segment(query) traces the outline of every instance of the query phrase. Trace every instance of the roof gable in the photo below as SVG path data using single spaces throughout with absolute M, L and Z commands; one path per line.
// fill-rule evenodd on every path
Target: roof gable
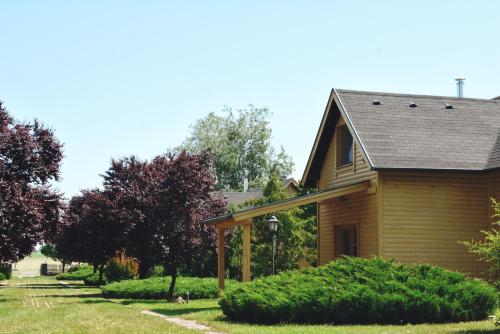
M 500 101 L 480 99 L 368 92 L 333 89 L 303 177 L 304 186 L 314 186 L 325 157 L 324 153 L 332 137 L 334 127 L 339 115 L 343 116 L 356 141 L 362 149 L 365 159 L 373 169 L 400 168 L 446 170 L 482 170 L 500 167 Z M 381 105 L 374 105 L 373 100 L 379 100 Z M 410 102 L 416 103 L 417 107 L 409 107 Z M 446 109 L 445 104 L 451 105 L 454 109 Z

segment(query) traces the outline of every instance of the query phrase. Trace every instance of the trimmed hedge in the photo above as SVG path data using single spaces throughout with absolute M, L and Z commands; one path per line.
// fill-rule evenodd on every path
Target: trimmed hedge
M 67 272 L 56 275 L 56 279 L 58 280 L 79 281 L 83 280 L 89 276 L 93 275 L 93 270 L 92 266 L 85 265 L 79 267 L 75 269 L 72 268 Z
M 101 288 L 104 297 L 109 298 L 144 299 L 166 299 L 167 291 L 171 281 L 171 277 L 154 277 L 140 280 L 128 280 L 119 282 L 111 283 Z M 178 277 L 176 283 L 174 294 L 174 298 L 181 297 L 186 299 L 188 290 L 190 299 L 196 299 L 217 298 L 218 286 L 217 278 Z M 237 284 L 237 282 L 230 280 L 225 280 L 228 286 Z
M 99 281 L 99 272 L 94 273 L 96 274 L 92 274 L 88 276 L 83 279 L 85 285 L 92 286 L 99 286 L 104 285 L 107 283 L 105 275 L 103 275 L 102 281 Z
M 276 276 L 259 279 L 249 283 L 227 288 L 219 303 L 224 314 L 231 320 L 265 324 L 282 323 L 380 324 L 423 323 L 429 322 L 434 323 L 480 320 L 484 319 L 495 310 L 498 300 L 498 292 L 484 281 L 465 278 L 463 274 L 428 265 L 403 266 L 380 258 L 366 259 L 345 257 L 322 267 L 282 273 Z

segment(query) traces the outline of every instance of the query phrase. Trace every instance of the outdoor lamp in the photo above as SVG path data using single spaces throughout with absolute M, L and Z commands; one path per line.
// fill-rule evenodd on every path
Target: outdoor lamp
M 268 220 L 269 226 L 269 228 L 272 233 L 272 275 L 276 274 L 275 273 L 275 264 L 276 244 L 276 234 L 278 227 L 278 223 L 279 223 L 278 219 L 274 216 L 270 216 L 272 217 Z
M 278 220 L 275 216 L 271 216 L 271 217 L 268 221 L 269 225 L 269 229 L 272 233 L 276 233 L 278 228 Z

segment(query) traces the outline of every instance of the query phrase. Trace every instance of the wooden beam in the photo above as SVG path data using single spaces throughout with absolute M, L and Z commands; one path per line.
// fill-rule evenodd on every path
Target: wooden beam
M 217 229 L 218 241 L 218 284 L 219 294 L 224 289 L 225 267 L 225 257 L 224 253 L 225 249 L 224 234 L 224 228 L 219 228 Z
M 245 282 L 249 282 L 251 274 L 250 273 L 250 265 L 251 257 L 250 253 L 251 249 L 250 241 L 251 231 L 251 224 L 244 224 L 243 227 L 243 260 L 242 277 L 242 281 Z
M 347 195 L 358 192 L 370 190 L 371 182 L 367 181 L 361 183 L 337 189 L 328 190 L 314 194 L 298 197 L 288 200 L 246 210 L 234 213 L 233 218 L 235 222 L 239 222 L 267 214 L 295 207 L 312 203 L 324 201 L 333 198 Z

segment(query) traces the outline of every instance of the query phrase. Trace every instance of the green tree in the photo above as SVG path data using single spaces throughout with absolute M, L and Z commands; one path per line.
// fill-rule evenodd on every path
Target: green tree
M 276 272 L 298 269 L 300 261 L 307 261 L 315 265 L 316 257 L 316 211 L 307 206 L 278 211 L 275 215 L 279 221 L 277 236 L 276 264 Z M 272 271 L 272 235 L 269 229 L 268 220 L 271 215 L 253 218 L 251 233 L 251 272 L 253 277 L 270 275 Z M 264 198 L 258 199 L 245 204 L 258 206 L 290 198 L 291 194 L 283 188 L 279 176 L 273 174 L 264 188 Z M 235 278 L 241 278 L 242 258 L 242 228 L 235 228 L 233 236 L 230 243 L 229 276 Z
M 487 262 L 488 266 L 488 272 L 492 280 L 497 287 L 500 287 L 500 230 L 496 229 L 500 226 L 500 215 L 500 203 L 492 198 L 492 204 L 494 211 L 492 227 L 490 231 L 481 231 L 484 235 L 484 239 L 480 241 L 476 241 L 474 240 L 462 242 L 470 252 L 479 256 L 481 260 Z
M 212 152 L 214 159 L 214 168 L 217 179 L 217 189 L 243 190 L 243 179 L 247 179 L 250 188 L 256 188 L 263 187 L 267 181 L 267 177 L 272 172 L 276 173 L 283 179 L 289 176 L 293 169 L 293 163 L 290 156 L 286 154 L 282 147 L 278 152 L 271 144 L 272 131 L 269 124 L 270 111 L 266 108 L 259 108 L 249 105 L 248 109 L 237 109 L 235 114 L 231 108 L 223 108 L 223 115 L 218 115 L 214 113 L 210 113 L 204 118 L 197 120 L 192 126 L 190 134 L 178 150 L 184 149 L 192 153 L 199 153 L 208 149 Z

